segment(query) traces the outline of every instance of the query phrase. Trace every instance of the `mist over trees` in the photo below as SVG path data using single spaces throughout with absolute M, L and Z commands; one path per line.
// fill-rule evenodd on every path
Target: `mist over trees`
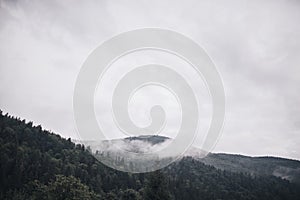
M 93 157 L 86 146 L 79 144 L 75 144 L 69 139 L 65 139 L 49 131 L 43 130 L 41 126 L 35 126 L 30 122 L 4 114 L 0 111 L 0 199 L 88 199 L 119 199 L 124 200 L 139 199 L 186 199 L 190 200 L 197 199 L 276 199 L 300 199 L 300 186 L 283 179 L 269 175 L 255 175 L 244 172 L 233 172 L 216 168 L 198 161 L 191 157 L 185 157 L 161 170 L 144 174 L 134 174 L 117 171 L 107 167 Z

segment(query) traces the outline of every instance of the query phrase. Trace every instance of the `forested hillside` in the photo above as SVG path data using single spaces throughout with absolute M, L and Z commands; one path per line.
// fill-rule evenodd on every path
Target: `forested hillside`
M 79 144 L 75 145 L 70 139 L 65 139 L 55 134 L 45 130 L 40 126 L 34 126 L 29 122 L 0 113 L 0 199 L 124 199 L 186 199 L 190 200 L 197 199 L 276 199 L 300 199 L 300 187 L 295 183 L 267 174 L 250 174 L 246 172 L 232 172 L 228 170 L 218 169 L 190 157 L 185 157 L 163 169 L 155 172 L 144 174 L 135 174 L 120 172 L 107 167 L 93 157 L 86 147 Z
M 212 165 L 217 168 L 228 171 L 237 172 L 241 172 L 256 175 L 272 176 L 271 175 L 283 178 L 288 180 L 292 182 L 300 183 L 300 161 L 275 157 L 252 157 L 240 155 L 224 154 L 210 154 L 200 160 L 200 161 L 208 165 Z

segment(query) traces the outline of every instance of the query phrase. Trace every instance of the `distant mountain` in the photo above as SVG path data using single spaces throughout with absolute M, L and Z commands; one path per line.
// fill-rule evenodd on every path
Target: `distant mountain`
M 147 142 L 153 145 L 159 144 L 168 141 L 166 140 L 170 140 L 170 138 L 164 136 L 156 135 L 143 135 L 141 136 L 128 137 L 124 139 L 126 140 L 129 141 L 140 141 Z
M 128 151 L 139 153 L 148 152 L 153 152 L 160 149 L 161 148 L 166 144 L 172 140 L 168 137 L 156 135 L 142 135 L 144 136 L 139 136 L 129 137 L 117 139 L 106 140 L 94 141 L 88 141 L 72 140 L 74 143 L 79 144 L 84 144 L 85 146 L 89 146 L 93 153 L 100 152 L 104 153 L 105 152 L 110 152 L 112 153 L 116 151 L 117 147 L 120 147 L 125 150 Z
M 283 158 L 273 157 L 252 157 L 240 155 L 224 154 L 210 154 L 204 158 L 198 160 L 207 165 L 211 165 L 219 169 L 225 170 L 233 172 L 239 172 L 246 173 L 254 175 L 271 175 L 285 179 L 290 180 L 288 181 L 296 182 L 300 183 L 300 161 L 296 160 L 292 160 Z
M 273 176 L 280 177 L 287 180 L 300 183 L 300 161 L 283 158 L 275 157 L 253 157 L 241 155 L 228 154 L 220 153 L 209 153 L 207 156 L 203 157 L 203 150 L 193 147 L 188 151 L 186 152 L 185 156 L 191 156 L 204 164 L 213 166 L 217 168 L 228 171 L 242 173 L 247 173 L 253 175 L 260 175 Z M 132 140 L 139 140 L 153 144 L 156 144 L 164 142 L 171 139 L 163 136 L 142 136 L 129 139 Z
M 215 168 L 233 172 L 242 173 L 247 173 L 253 175 L 263 175 L 270 176 L 270 175 L 278 177 L 294 182 L 300 182 L 300 161 L 276 157 L 254 157 L 239 155 L 219 153 L 209 153 L 207 156 L 203 157 L 204 153 L 201 149 L 195 147 L 191 147 L 185 154 L 185 156 L 190 156 L 202 163 L 216 167 Z M 108 152 L 113 149 L 112 144 L 116 144 L 123 147 L 129 151 L 138 152 L 144 152 L 157 150 L 158 147 L 163 148 L 162 144 L 166 144 L 166 142 L 171 142 L 172 139 L 164 136 L 154 135 L 146 135 L 140 136 L 129 137 L 122 139 L 118 139 L 102 141 L 100 146 L 98 142 L 98 151 L 104 152 Z M 90 142 L 84 144 L 90 145 L 94 144 L 94 149 L 96 145 L 95 141 L 94 143 Z
M 298 171 L 299 161 L 277 158 L 254 158 L 236 155 L 220 154 L 210 154 L 205 158 L 200 159 L 197 155 L 192 157 L 188 155 L 166 167 L 158 171 L 144 174 L 134 174 L 117 171 L 107 167 L 97 160 L 83 144 L 74 144 L 70 139 L 65 139 L 55 134 L 45 130 L 40 126 L 35 126 L 30 122 L 6 115 L 0 113 L 0 199 L 23 200 L 21 199 L 42 200 L 85 199 L 125 200 L 132 199 L 176 199 L 199 200 L 236 199 L 241 200 L 258 199 L 286 200 L 293 199 L 298 200 L 300 196 L 300 185 L 287 180 L 297 180 L 294 176 L 294 170 Z M 114 142 L 133 145 L 134 148 L 138 148 L 140 143 L 155 146 L 159 146 L 170 139 L 158 136 L 143 136 L 103 142 L 109 145 Z M 286 176 L 288 169 L 293 169 L 292 176 Z

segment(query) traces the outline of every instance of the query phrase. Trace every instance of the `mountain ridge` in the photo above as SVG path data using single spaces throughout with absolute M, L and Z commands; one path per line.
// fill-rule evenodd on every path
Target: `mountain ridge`
M 215 153 L 209 153 L 203 157 L 205 153 L 200 149 L 195 147 L 191 147 L 182 157 L 190 156 L 202 163 L 213 166 L 218 169 L 226 170 L 228 171 L 240 173 L 248 173 L 254 175 L 271 175 L 285 179 L 294 182 L 300 182 L 300 161 L 285 158 L 270 156 L 247 156 L 239 154 Z M 107 146 L 101 148 L 106 150 L 100 152 L 105 153 L 109 149 L 113 149 L 113 147 L 109 146 L 110 142 L 120 144 L 122 141 L 122 146 L 126 146 L 126 149 L 136 152 L 144 152 L 149 149 L 153 151 L 154 150 L 150 148 L 146 149 L 138 149 L 143 148 L 149 144 L 154 145 L 151 147 L 155 148 L 156 146 L 172 139 L 165 136 L 155 135 L 145 135 L 141 136 L 136 136 L 110 140 L 106 140 L 103 142 L 107 143 Z M 133 141 L 144 142 L 141 144 L 133 143 Z M 89 143 L 82 143 L 88 146 Z M 112 153 L 109 155 L 112 156 Z M 264 166 L 263 168 L 260 166 Z
M 11 199 L 15 200 L 22 199 L 51 199 L 78 199 L 74 194 L 79 194 L 87 199 L 108 199 L 119 200 L 132 199 L 137 200 L 146 199 L 153 194 L 159 194 L 155 188 L 164 188 L 164 196 L 168 199 L 187 199 L 192 200 L 209 199 L 246 199 L 283 199 L 300 199 L 300 185 L 272 175 L 258 175 L 219 169 L 188 156 L 181 159 L 158 171 L 144 174 L 134 174 L 117 171 L 106 166 L 94 158 L 85 145 L 75 144 L 70 139 L 65 139 L 58 135 L 45 130 L 40 126 L 34 126 L 29 122 L 0 113 L 0 199 Z M 64 197 L 58 196 L 63 190 L 68 190 Z M 73 184 L 80 186 L 74 188 Z

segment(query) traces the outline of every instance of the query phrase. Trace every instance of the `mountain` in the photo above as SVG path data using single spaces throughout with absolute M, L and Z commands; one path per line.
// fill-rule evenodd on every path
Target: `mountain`
M 300 183 L 300 161 L 282 158 L 274 157 L 252 157 L 240 155 L 224 154 L 221 153 L 217 154 L 210 154 L 204 158 L 200 159 L 200 161 L 207 165 L 211 165 L 219 169 L 225 170 L 233 172 L 244 173 L 255 175 L 260 175 L 271 176 L 271 175 L 285 179 L 290 181 Z
M 207 156 L 203 157 L 204 153 L 201 149 L 195 147 L 191 147 L 186 153 L 185 151 L 185 156 L 190 156 L 199 161 L 207 165 L 213 166 L 218 169 L 234 172 L 241 173 L 245 173 L 253 175 L 274 176 L 278 177 L 294 182 L 300 183 L 300 161 L 276 157 L 253 157 L 241 155 L 228 154 L 220 153 L 209 153 Z M 109 152 L 111 158 L 115 149 L 113 145 L 124 146 L 126 150 L 136 152 L 146 152 L 150 151 L 154 152 L 168 143 L 172 141 L 172 139 L 164 136 L 154 135 L 143 135 L 145 136 L 126 137 L 128 138 L 110 140 L 99 142 L 102 144 L 89 142 L 84 144 L 91 146 L 92 149 L 96 149 L 103 154 Z
M 116 147 L 122 147 L 124 150 L 138 153 L 145 152 L 153 152 L 161 148 L 169 142 L 171 142 L 171 139 L 167 137 L 163 136 L 155 135 L 144 135 L 140 136 L 136 136 L 117 139 L 108 140 L 94 141 L 88 141 L 72 140 L 74 143 L 79 144 L 83 144 L 90 147 L 93 153 L 97 152 L 95 151 L 102 152 L 111 152 L 115 151 Z
M 130 141 L 141 141 L 149 143 L 152 145 L 160 144 L 169 140 L 171 139 L 169 138 L 164 136 L 154 135 L 141 135 L 143 136 L 139 136 L 129 137 L 125 138 L 125 140 Z
M 210 154 L 204 159 L 189 156 L 185 156 L 167 167 L 155 172 L 142 174 L 134 174 L 117 171 L 105 166 L 94 157 L 87 147 L 81 144 L 75 144 L 69 139 L 62 138 L 58 135 L 43 129 L 39 126 L 35 126 L 30 122 L 0 113 L 0 199 L 78 199 L 187 199 L 191 200 L 196 199 L 290 199 L 300 199 L 300 184 L 275 176 L 276 172 L 263 173 L 267 163 L 272 163 L 269 167 L 278 172 L 273 166 L 282 166 L 297 170 L 299 161 L 275 158 L 251 158 L 240 156 L 224 154 Z M 144 137 L 128 138 L 124 141 L 145 142 L 154 145 L 158 145 L 168 140 L 156 136 L 154 137 Z

